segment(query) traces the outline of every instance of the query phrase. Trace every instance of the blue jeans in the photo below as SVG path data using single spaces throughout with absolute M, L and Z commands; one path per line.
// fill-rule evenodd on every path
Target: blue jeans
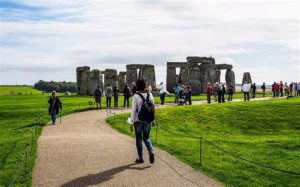
M 135 122 L 134 124 L 136 139 L 136 145 L 139 158 L 139 159 L 143 159 L 143 153 L 142 140 L 143 140 L 147 148 L 148 152 L 152 152 L 153 151 L 153 147 L 149 135 L 150 137 L 151 123 L 152 122 Z
M 51 114 L 52 124 L 55 125 L 56 119 L 56 111 L 54 110 Z

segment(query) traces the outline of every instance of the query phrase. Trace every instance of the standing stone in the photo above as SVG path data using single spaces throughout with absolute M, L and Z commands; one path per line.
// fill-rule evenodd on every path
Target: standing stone
M 123 92 L 124 89 L 126 84 L 126 72 L 119 72 L 118 81 L 119 88 L 120 92 Z
M 226 84 L 227 89 L 229 85 L 229 83 L 232 83 L 233 87 L 233 91 L 235 94 L 235 76 L 234 72 L 230 69 L 227 69 L 225 76 Z
M 252 81 L 251 76 L 249 72 L 245 72 L 243 75 L 242 84 L 243 85 L 245 81 L 252 84 Z
M 148 64 L 146 65 L 142 64 L 144 65 L 139 65 L 141 66 L 139 76 L 147 82 L 151 84 L 152 90 L 156 90 L 156 83 L 155 70 L 154 65 L 148 65 Z
M 87 92 L 87 84 L 89 75 L 90 67 L 86 66 L 82 67 L 77 67 L 76 71 L 77 85 L 77 93 L 80 94 L 86 94 Z
M 133 68 L 127 68 L 126 77 L 126 81 L 129 86 L 130 86 L 132 82 L 135 82 L 138 76 L 137 71 L 137 69 Z
M 89 95 L 93 95 L 95 90 L 99 84 L 100 86 L 100 88 L 103 89 L 103 84 L 101 72 L 100 70 L 95 69 L 91 71 L 90 71 L 88 80 L 87 89 L 88 90 L 87 93 Z
M 189 79 L 188 78 L 188 69 L 186 67 L 182 67 L 180 68 L 179 81 L 178 82 L 183 84 L 187 84 Z
M 198 68 L 189 68 L 188 74 L 189 80 L 190 81 L 188 81 L 192 89 L 192 93 L 195 94 L 200 94 L 201 92 L 200 74 L 200 69 Z
M 117 70 L 115 69 L 106 69 L 104 73 L 105 84 L 104 87 L 106 87 L 108 83 L 109 84 L 112 86 L 114 86 L 118 81 L 118 77 Z
M 175 86 L 176 82 L 176 68 L 174 67 L 167 67 L 167 81 L 166 85 L 167 87 L 167 91 L 173 93 L 173 87 Z

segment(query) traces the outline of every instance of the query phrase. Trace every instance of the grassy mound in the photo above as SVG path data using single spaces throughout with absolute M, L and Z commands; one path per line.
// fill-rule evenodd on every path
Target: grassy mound
M 170 108 L 157 110 L 157 121 L 159 124 L 157 141 L 155 145 L 165 150 L 193 167 L 198 169 L 228 186 L 267 186 L 271 185 L 282 186 L 297 186 L 300 182 L 300 176 L 290 174 L 269 169 L 255 165 L 234 157 L 212 146 L 206 142 L 202 140 L 202 166 L 200 166 L 199 155 L 200 143 L 197 137 L 201 137 L 205 138 L 217 146 L 225 150 L 252 161 L 269 166 L 293 172 L 300 173 L 300 98 L 285 100 L 276 100 L 249 102 L 219 104 Z M 111 117 L 106 121 L 118 130 L 129 135 L 133 136 L 133 133 L 129 131 L 128 126 L 124 121 L 128 115 L 120 115 Z M 153 129 L 151 136 L 154 143 L 155 141 L 155 129 Z

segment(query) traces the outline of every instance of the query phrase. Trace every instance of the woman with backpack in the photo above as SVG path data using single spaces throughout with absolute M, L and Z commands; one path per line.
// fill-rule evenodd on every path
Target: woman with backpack
M 133 127 L 135 131 L 136 141 L 136 145 L 137 149 L 138 157 L 135 161 L 137 163 L 142 163 L 144 162 L 143 155 L 142 140 L 143 140 L 149 153 L 149 160 L 151 164 L 154 163 L 154 158 L 153 147 L 150 138 L 150 132 L 152 123 L 154 120 L 154 102 L 153 95 L 149 92 L 145 91 L 146 85 L 145 81 L 139 78 L 136 82 L 137 92 L 133 95 L 133 99 L 131 115 L 131 123 L 130 128 L 133 132 Z

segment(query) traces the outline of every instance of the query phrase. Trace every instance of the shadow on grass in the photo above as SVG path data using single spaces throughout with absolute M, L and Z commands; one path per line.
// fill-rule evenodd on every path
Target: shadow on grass
M 144 170 L 149 168 L 152 166 L 140 167 L 135 167 L 133 166 L 137 164 L 135 163 L 131 163 L 133 164 L 130 164 L 122 166 L 101 172 L 96 174 L 92 174 L 77 178 L 62 185 L 61 187 L 74 187 L 72 186 L 83 187 L 93 185 L 97 185 L 107 181 L 113 178 L 113 176 L 124 171 L 128 169 L 139 170 Z

